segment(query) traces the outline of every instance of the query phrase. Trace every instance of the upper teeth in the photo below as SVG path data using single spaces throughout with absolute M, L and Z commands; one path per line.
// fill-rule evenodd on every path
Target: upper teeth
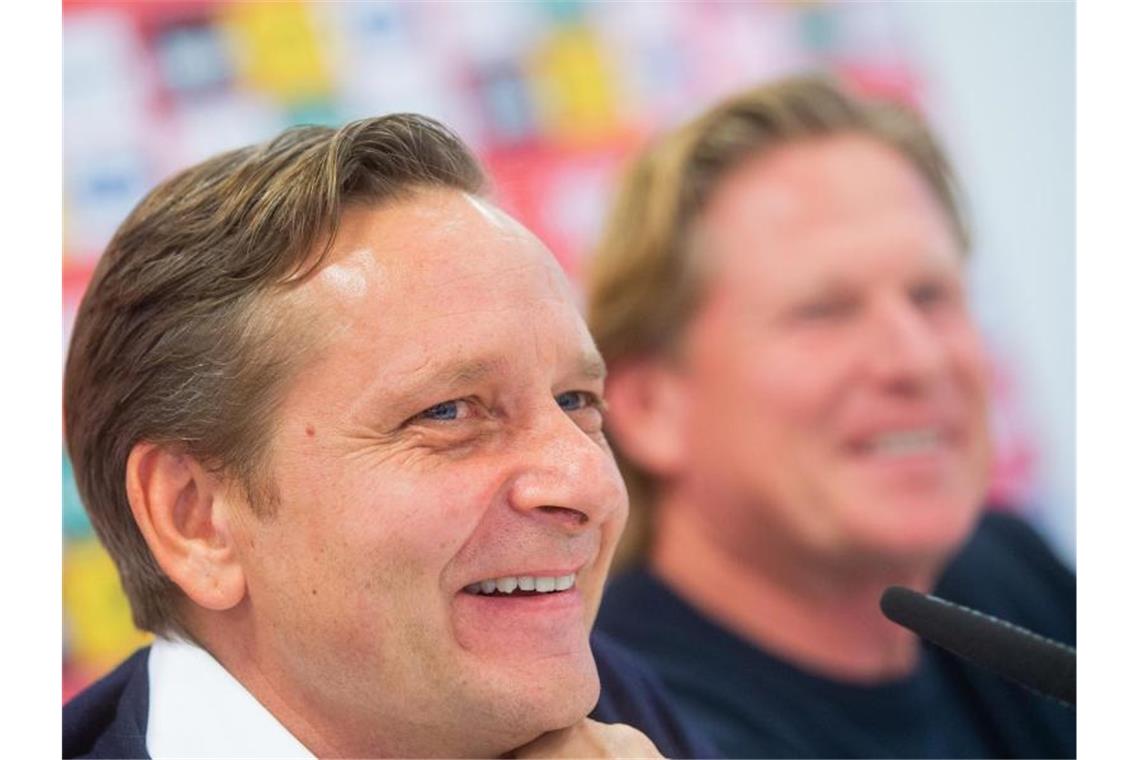
M 941 442 L 941 436 L 938 430 L 931 428 L 925 429 L 901 431 L 882 434 L 874 438 L 871 443 L 871 449 L 877 453 L 892 455 L 913 453 L 933 448 Z
M 509 594 L 517 590 L 545 593 L 566 590 L 575 585 L 576 574 L 572 573 L 564 576 L 506 576 L 494 579 L 483 580 L 465 587 L 466 592 L 473 593 L 491 594 L 496 592 Z

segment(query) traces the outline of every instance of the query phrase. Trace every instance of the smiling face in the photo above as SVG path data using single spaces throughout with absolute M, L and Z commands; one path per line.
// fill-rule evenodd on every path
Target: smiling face
M 868 138 L 843 136 L 793 144 L 747 162 L 723 179 L 700 221 L 695 243 L 710 271 L 706 299 L 686 334 L 682 363 L 688 453 L 672 477 L 697 494 L 702 520 L 723 543 L 748 557 L 832 563 L 911 561 L 942 557 L 959 545 L 969 531 L 983 498 L 989 457 L 984 362 L 978 334 L 967 310 L 961 254 L 942 210 L 921 177 L 900 155 Z
M 536 239 L 499 211 L 458 192 L 434 190 L 382 208 L 355 208 L 345 212 L 328 265 L 288 296 L 286 310 L 296 318 L 316 320 L 326 337 L 283 401 L 271 445 L 272 474 L 280 500 L 274 518 L 240 521 L 253 657 L 262 676 L 326 744 L 348 754 L 496 754 L 584 717 L 598 699 L 598 679 L 587 641 L 613 550 L 626 518 L 626 494 L 601 429 L 602 364 L 555 261 Z

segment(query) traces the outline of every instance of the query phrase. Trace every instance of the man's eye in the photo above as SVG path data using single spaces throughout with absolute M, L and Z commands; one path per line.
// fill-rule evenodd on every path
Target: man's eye
M 950 289 L 938 283 L 927 283 L 914 288 L 911 292 L 912 301 L 919 306 L 929 306 L 938 304 L 947 301 L 951 296 Z
M 567 412 L 571 412 L 591 407 L 599 407 L 601 403 L 599 397 L 593 393 L 585 391 L 570 391 L 556 395 L 556 401 L 560 407 Z
M 458 400 L 450 400 L 435 405 L 421 412 L 413 418 L 413 421 L 419 420 L 436 421 L 446 421 L 455 420 L 465 413 L 463 406 L 468 402 Z
M 798 309 L 796 313 L 799 318 L 810 320 L 824 320 L 841 318 L 853 312 L 856 305 L 853 300 L 837 298 L 817 301 L 805 304 Z

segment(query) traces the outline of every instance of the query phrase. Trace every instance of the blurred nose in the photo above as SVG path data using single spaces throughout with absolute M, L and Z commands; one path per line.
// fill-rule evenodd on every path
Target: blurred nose
M 920 391 L 940 376 L 946 365 L 947 353 L 942 338 L 931 322 L 930 317 L 907 297 L 884 298 L 874 310 L 870 335 L 870 344 L 867 349 L 868 364 L 872 377 L 892 389 L 902 391 Z
M 623 514 L 627 503 L 625 487 L 609 447 L 583 431 L 567 413 L 551 400 L 551 408 L 543 410 L 519 441 L 521 466 L 510 486 L 509 503 L 512 508 L 568 533 L 580 532 Z

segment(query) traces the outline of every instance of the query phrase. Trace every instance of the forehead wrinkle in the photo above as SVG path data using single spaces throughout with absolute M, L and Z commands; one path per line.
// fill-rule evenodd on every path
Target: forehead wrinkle
M 485 280 L 492 279 L 496 287 L 501 289 L 511 284 L 525 284 L 525 280 L 519 275 L 524 275 L 533 268 L 533 264 L 529 262 L 523 262 L 518 264 L 499 268 L 492 271 L 485 270 L 469 271 L 459 271 L 441 276 L 422 283 L 420 273 L 415 273 L 416 277 L 412 279 L 412 286 L 421 285 L 424 291 L 430 293 L 439 290 L 458 286 L 465 287 L 475 290 L 480 290 L 487 287 Z M 550 298 L 550 296 L 543 294 L 537 298 Z M 505 281 L 510 277 L 510 282 Z

